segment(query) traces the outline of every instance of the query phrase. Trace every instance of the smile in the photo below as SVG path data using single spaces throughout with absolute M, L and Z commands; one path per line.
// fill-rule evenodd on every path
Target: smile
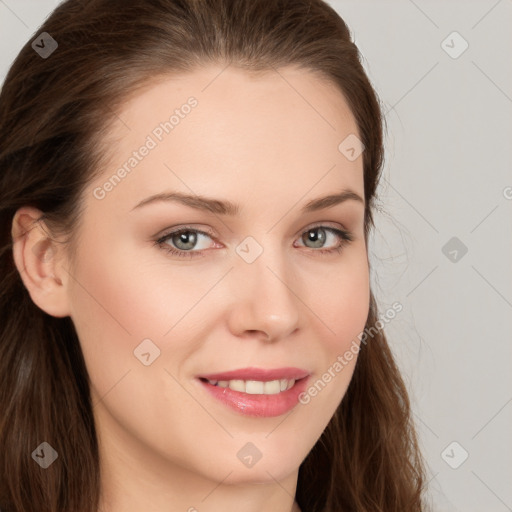
M 308 371 L 295 368 L 283 368 L 271 370 L 252 368 L 238 370 L 201 376 L 197 376 L 197 381 L 210 397 L 215 399 L 231 409 L 244 415 L 256 417 L 274 417 L 287 413 L 299 403 L 298 397 L 306 388 L 310 375 Z

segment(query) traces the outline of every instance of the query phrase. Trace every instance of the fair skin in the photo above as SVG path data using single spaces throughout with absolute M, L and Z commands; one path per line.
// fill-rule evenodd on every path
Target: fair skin
M 307 404 L 298 403 L 289 413 L 272 417 L 252 417 L 227 407 L 206 393 L 196 375 L 249 367 L 269 368 L 294 367 L 307 369 L 312 384 L 347 350 L 365 326 L 369 301 L 369 273 L 364 231 L 364 203 L 350 199 L 329 208 L 303 213 L 299 210 L 311 200 L 347 189 L 364 198 L 362 156 L 350 162 L 337 147 L 350 134 L 358 134 L 357 124 L 339 90 L 314 74 L 290 67 L 252 77 L 245 71 L 213 65 L 152 85 L 125 103 L 111 132 L 112 164 L 84 191 L 85 206 L 76 261 L 68 261 L 62 245 L 44 242 L 48 231 L 33 221 L 42 213 L 31 207 L 20 208 L 13 219 L 14 259 L 33 301 L 48 314 L 59 317 L 70 316 L 77 331 L 90 377 L 102 468 L 102 511 L 201 512 L 298 512 L 295 497 L 299 467 L 324 430 L 344 395 L 352 375 L 356 356 Z M 155 128 L 192 95 L 199 104 L 100 201 L 92 193 L 115 173 Z M 175 202 L 157 202 L 133 209 L 144 198 L 167 190 L 199 195 L 238 203 L 241 211 L 235 216 L 215 214 Z M 196 246 L 175 236 L 163 245 L 177 250 L 202 252 L 204 257 L 180 258 L 153 244 L 159 237 L 185 225 L 214 235 L 198 235 Z M 312 234 L 327 236 L 321 247 L 306 238 L 312 225 L 348 230 L 354 239 L 335 252 L 341 240 L 334 232 L 317 230 Z M 133 352 L 147 337 L 160 349 L 160 356 L 146 367 Z M 235 250 L 250 235 L 264 250 L 256 260 L 249 264 Z M 236 453 L 250 441 L 263 456 L 252 468 L 242 464 Z M 334 249 L 321 255 L 319 249 Z

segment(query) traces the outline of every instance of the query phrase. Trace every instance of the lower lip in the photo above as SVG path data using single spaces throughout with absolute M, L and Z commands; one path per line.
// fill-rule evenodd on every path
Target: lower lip
M 255 394 L 248 394 L 243 392 L 235 391 L 229 388 L 224 388 L 210 384 L 209 382 L 198 379 L 200 383 L 212 396 L 222 402 L 229 407 L 245 415 L 257 417 L 274 417 L 282 415 L 294 408 L 297 404 L 299 400 L 299 396 L 306 388 L 309 376 L 296 381 L 293 387 L 288 390 L 273 395 Z

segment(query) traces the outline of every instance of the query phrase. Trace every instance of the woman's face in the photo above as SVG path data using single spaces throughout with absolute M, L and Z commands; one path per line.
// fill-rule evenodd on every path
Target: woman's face
M 369 306 L 369 271 L 364 235 L 364 191 L 362 156 L 357 157 L 357 125 L 340 91 L 317 76 L 292 67 L 253 76 L 241 70 L 211 66 L 179 77 L 169 78 L 145 89 L 123 106 L 107 141 L 113 156 L 111 164 L 86 190 L 78 253 L 67 284 L 70 313 L 81 343 L 89 375 L 99 438 L 108 465 L 136 464 L 140 471 L 164 476 L 192 473 L 211 480 L 237 484 L 282 481 L 296 472 L 330 420 L 347 389 L 357 358 L 337 364 L 364 328 Z M 231 380 L 214 387 L 199 377 L 236 372 L 213 380 Z M 318 199 L 350 191 L 343 202 Z M 156 194 L 165 199 L 147 201 Z M 276 371 L 257 374 L 254 369 Z M 320 380 L 315 392 L 307 391 Z M 353 240 L 343 240 L 346 231 Z

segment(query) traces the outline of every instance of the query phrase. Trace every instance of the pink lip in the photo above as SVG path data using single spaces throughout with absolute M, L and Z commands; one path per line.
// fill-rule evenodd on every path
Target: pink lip
M 232 409 L 245 415 L 257 417 L 272 417 L 279 416 L 293 409 L 298 403 L 300 394 L 305 391 L 309 378 L 309 372 L 296 368 L 284 368 L 269 370 L 254 368 L 248 368 L 227 372 L 197 376 L 200 384 L 212 396 Z M 296 381 L 293 387 L 288 390 L 273 395 L 257 394 L 250 394 L 233 390 L 229 388 L 224 388 L 210 384 L 206 379 L 213 380 L 256 380 L 264 382 L 282 379 L 295 379 Z
M 309 372 L 305 370 L 293 367 L 286 367 L 275 369 L 264 369 L 252 367 L 220 373 L 199 375 L 196 377 L 211 380 L 223 381 L 224 380 L 255 380 L 265 382 L 282 379 L 292 379 L 299 380 L 309 375 Z

